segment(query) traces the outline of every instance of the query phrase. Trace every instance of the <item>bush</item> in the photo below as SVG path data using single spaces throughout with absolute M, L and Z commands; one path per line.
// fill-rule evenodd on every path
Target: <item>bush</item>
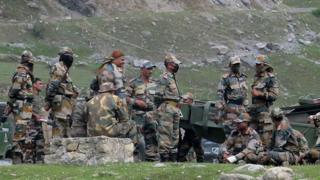
M 320 17 L 320 9 L 315 9 L 317 10 L 313 10 L 312 13 L 314 16 L 319 17 Z
M 39 38 L 42 39 L 43 38 L 45 29 L 44 26 L 43 22 L 38 21 L 33 24 L 32 32 L 33 36 L 37 37 L 35 38 Z

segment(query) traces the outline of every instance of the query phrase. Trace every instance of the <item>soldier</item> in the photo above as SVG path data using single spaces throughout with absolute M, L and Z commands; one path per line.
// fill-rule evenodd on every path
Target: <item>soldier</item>
M 59 62 L 54 65 L 51 70 L 50 74 L 50 78 L 47 89 L 46 94 L 46 108 L 47 112 L 50 108 L 53 116 L 55 125 L 53 128 L 53 137 L 69 137 L 70 129 L 70 118 L 75 101 L 78 95 L 76 88 L 73 84 L 71 79 L 69 75 L 69 71 L 72 65 L 73 61 L 73 51 L 67 47 L 63 47 L 59 54 Z
M 273 126 L 272 121 L 270 117 L 270 108 L 273 103 L 277 98 L 279 94 L 279 85 L 277 80 L 273 73 L 273 68 L 266 62 L 266 58 L 263 54 L 256 57 L 256 73 L 252 87 L 252 107 L 250 107 L 251 122 L 250 123 L 253 128 L 258 132 L 261 138 L 262 142 L 265 147 L 270 143 L 272 132 Z
M 314 124 L 318 131 L 318 135 L 317 140 L 314 147 L 308 152 L 307 158 L 306 158 L 308 162 L 313 163 L 320 164 L 320 112 L 317 113 L 317 114 L 309 116 L 309 118 Z
M 90 100 L 86 104 L 84 112 L 87 124 L 87 136 L 104 136 L 122 138 L 131 138 L 133 142 L 136 146 L 137 140 L 137 134 L 136 127 L 135 123 L 131 120 L 129 120 L 129 116 L 127 110 L 127 108 L 123 105 L 122 100 L 117 96 L 113 94 L 116 90 L 112 82 L 104 82 L 99 88 L 99 94 L 95 96 Z
M 116 87 L 115 95 L 119 96 L 123 101 L 125 104 L 126 96 L 126 91 L 125 89 L 126 79 L 124 75 L 124 55 L 120 50 L 117 50 L 113 51 L 110 57 L 105 58 L 105 62 L 98 68 L 96 77 L 92 82 L 90 86 L 90 87 L 94 92 L 98 92 L 99 88 L 99 86 L 105 82 L 110 82 L 114 83 L 115 89 Z
M 70 132 L 71 137 L 87 137 L 87 122 L 85 117 L 85 115 L 86 117 L 84 109 L 85 111 L 87 101 L 88 101 L 92 98 L 87 98 L 76 101 L 76 104 L 73 109 L 71 116 L 72 125 L 71 128 L 71 134 Z
M 258 155 L 263 152 L 263 147 L 260 138 L 258 134 L 255 130 L 248 126 L 249 120 L 249 116 L 246 112 L 233 121 L 236 123 L 236 129 L 232 131 L 228 138 L 227 139 L 222 146 L 222 153 L 224 161 L 230 163 L 241 162 L 243 161 L 247 163 L 257 163 L 258 159 Z
M 303 159 L 309 150 L 307 141 L 303 134 L 296 130 L 291 127 L 288 120 L 284 115 L 283 111 L 279 108 L 274 108 L 271 113 L 271 117 L 274 123 L 274 129 L 272 135 L 271 142 L 265 157 L 261 159 L 263 164 L 267 164 L 269 163 L 277 165 L 292 165 L 296 164 L 301 163 Z
M 30 131 L 32 131 L 32 140 L 34 151 L 34 158 L 35 162 L 39 163 L 43 163 L 44 161 L 44 148 L 45 144 L 42 126 L 42 121 L 48 117 L 45 117 L 43 111 L 44 113 L 43 105 L 44 107 L 44 100 L 40 95 L 40 93 L 43 88 L 43 83 L 40 78 L 35 78 L 33 84 L 32 88 L 33 90 L 33 109 L 32 118 L 33 116 L 31 123 Z
M 161 100 L 161 104 L 157 109 L 154 114 L 154 119 L 158 122 L 159 142 L 159 150 L 161 161 L 176 161 L 177 157 L 177 151 L 179 136 L 179 123 L 181 115 L 181 111 L 178 107 L 178 103 L 180 100 L 180 94 L 176 82 L 175 75 L 178 71 L 180 62 L 174 55 L 169 54 L 165 56 L 164 64 L 167 70 L 160 76 L 158 84 L 157 92 L 157 96 Z
M 201 144 L 201 137 L 196 134 L 192 129 L 185 129 L 185 131 L 183 139 L 179 142 L 178 159 L 179 162 L 183 162 L 187 161 L 187 155 L 191 148 L 195 151 L 196 155 L 197 162 L 204 162 L 204 152 L 203 148 Z M 189 92 L 182 96 L 182 102 L 187 104 L 192 105 L 193 103 L 193 94 Z
M 12 84 L 9 91 L 8 95 L 9 97 L 7 113 L 12 112 L 15 125 L 15 128 L 13 140 L 13 163 L 33 163 L 32 147 L 30 149 L 30 143 L 25 140 L 29 138 L 29 132 L 28 131 L 32 115 L 33 91 L 32 93 L 33 70 L 33 54 L 29 51 L 24 51 L 22 54 L 20 63 L 17 68 L 12 78 Z
M 233 129 L 234 129 L 232 124 L 233 120 L 237 118 L 237 116 L 245 111 L 245 107 L 248 105 L 247 94 L 248 89 L 246 79 L 248 77 L 240 72 L 240 63 L 241 65 L 240 57 L 235 56 L 230 58 L 229 68 L 230 66 L 230 72 L 224 75 L 220 81 L 217 92 L 218 96 L 218 101 L 215 106 L 221 111 L 217 114 L 221 114 L 222 117 L 218 117 L 218 119 L 223 118 L 223 124 L 225 127 L 225 132 L 228 136 Z
M 151 116 L 153 110 L 155 110 L 154 100 L 154 96 L 156 91 L 156 85 L 155 81 L 151 78 L 152 72 L 155 67 L 151 62 L 146 60 L 142 65 L 140 71 L 140 76 L 131 80 L 128 85 L 127 94 L 128 94 L 127 101 L 130 111 L 131 119 L 136 122 L 139 139 L 139 159 L 144 161 L 145 151 L 146 153 L 146 159 L 149 161 L 153 161 L 159 158 L 154 156 L 153 150 L 156 149 L 152 146 L 158 146 L 153 144 L 157 141 L 153 138 L 156 138 L 152 130 L 148 130 L 148 125 L 142 132 L 142 128 L 144 127 L 146 119 Z M 146 136 L 143 136 L 143 132 Z

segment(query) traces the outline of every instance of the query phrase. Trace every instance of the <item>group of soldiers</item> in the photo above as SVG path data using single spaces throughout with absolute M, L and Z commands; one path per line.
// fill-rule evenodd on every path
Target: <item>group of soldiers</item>
M 150 61 L 144 61 L 140 68 L 140 75 L 128 82 L 124 73 L 125 55 L 119 50 L 115 50 L 105 60 L 97 70 L 95 76 L 90 85 L 91 94 L 83 101 L 77 101 L 79 94 L 70 77 L 69 72 L 74 60 L 73 50 L 65 46 L 59 53 L 59 61 L 51 67 L 49 81 L 46 88 L 46 95 L 44 99 L 38 93 L 44 88 L 41 79 L 33 77 L 33 54 L 29 51 L 24 51 L 17 69 L 12 78 L 12 85 L 9 91 L 8 107 L 6 113 L 12 115 L 15 126 L 12 155 L 14 162 L 30 163 L 43 162 L 43 157 L 51 138 L 58 137 L 62 138 L 71 137 L 104 136 L 122 138 L 130 138 L 135 146 L 134 154 L 136 161 L 186 161 L 189 150 L 193 148 L 198 162 L 204 162 L 204 153 L 201 144 L 201 138 L 191 129 L 180 129 L 179 124 L 182 114 L 180 109 L 181 103 L 193 104 L 193 96 L 191 92 L 181 95 L 175 77 L 178 72 L 181 62 L 172 54 L 167 54 L 164 58 L 165 71 L 156 79 L 152 79 L 152 73 L 156 66 Z M 249 105 L 248 96 L 247 76 L 241 73 L 240 68 L 241 62 L 239 57 L 231 57 L 229 65 L 231 71 L 222 77 L 218 87 L 218 100 L 215 107 L 220 111 L 212 120 L 223 126 L 228 137 L 221 149 L 220 161 L 232 163 L 242 161 L 254 163 L 270 164 L 271 163 L 279 165 L 284 163 L 293 164 L 301 162 L 308 152 L 307 142 L 301 133 L 291 128 L 290 124 L 280 109 L 271 110 L 272 105 L 279 95 L 279 84 L 273 73 L 273 69 L 263 54 L 256 57 L 256 73 L 252 87 L 252 105 Z M 51 124 L 48 118 L 53 120 Z

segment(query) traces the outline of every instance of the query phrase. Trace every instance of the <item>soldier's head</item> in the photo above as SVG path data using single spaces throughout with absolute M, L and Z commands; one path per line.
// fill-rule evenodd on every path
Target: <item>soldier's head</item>
M 71 48 L 67 47 L 62 47 L 59 53 L 57 54 L 61 57 L 59 57 L 59 61 L 62 61 L 64 65 L 68 68 L 70 68 L 72 66 L 74 58 L 73 57 L 73 52 Z
M 124 65 L 125 61 L 124 57 L 124 53 L 122 51 L 118 50 L 114 50 L 110 56 L 111 57 L 107 57 L 106 60 L 108 62 L 110 62 L 114 64 L 118 67 L 122 68 Z
M 233 121 L 236 125 L 238 131 L 243 132 L 245 132 L 248 128 L 249 123 L 250 119 L 250 115 L 247 113 L 243 113 L 241 114 L 234 120 Z
M 32 73 L 33 69 L 33 56 L 31 52 L 27 50 L 23 51 L 23 52 L 21 56 L 21 59 L 20 64 L 24 65 L 24 66 L 28 67 L 29 71 L 31 71 Z
M 191 92 L 187 92 L 187 93 L 181 96 L 182 100 L 182 102 L 188 104 L 192 104 L 194 100 L 193 94 Z
M 141 76 L 145 77 L 146 78 L 150 78 L 152 74 L 153 70 L 156 66 L 151 62 L 147 60 L 145 60 L 141 66 L 140 71 L 141 69 Z
M 112 93 L 112 95 L 115 91 L 116 90 L 113 83 L 111 82 L 105 82 L 101 84 L 99 88 L 99 93 L 105 93 L 109 92 L 107 93 Z
M 263 55 L 259 55 L 257 56 L 256 57 L 256 73 L 259 74 L 263 73 L 268 71 L 269 72 L 273 71 L 273 69 L 269 63 L 267 61 L 268 57 L 267 59 L 267 56 Z
M 167 54 L 165 57 L 164 64 L 166 68 L 169 72 L 174 73 L 178 72 L 179 68 L 180 63 L 181 65 L 181 61 L 179 61 L 173 54 Z
M 277 124 L 281 123 L 281 122 L 284 118 L 284 112 L 278 107 L 276 107 L 272 109 L 271 114 L 271 118 L 275 124 Z
M 44 87 L 44 85 L 41 79 L 39 78 L 34 78 L 32 88 L 33 86 L 33 91 L 35 91 L 40 92 Z
M 240 69 L 241 61 L 239 56 L 232 56 L 234 57 L 230 57 L 229 60 L 229 66 L 232 72 L 236 74 L 240 73 Z

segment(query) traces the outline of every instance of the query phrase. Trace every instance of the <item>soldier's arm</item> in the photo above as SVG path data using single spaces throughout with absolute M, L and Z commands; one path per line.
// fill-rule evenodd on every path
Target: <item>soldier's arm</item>
M 71 132 L 71 136 L 74 137 L 86 137 L 87 135 L 87 122 L 86 117 L 87 107 L 85 102 L 78 102 L 74 108 L 72 113 L 71 116 L 72 123 Z
M 119 121 L 120 122 L 125 122 L 129 121 L 129 115 L 127 110 L 127 106 L 126 108 L 125 106 L 122 102 L 122 101 L 118 96 L 114 96 L 113 98 L 115 102 L 115 106 L 116 114 L 117 117 L 116 117 Z
M 128 85 L 126 89 L 127 95 L 127 100 L 126 98 L 128 106 L 133 106 L 135 103 L 135 98 L 133 97 L 134 95 L 134 85 L 133 80 L 134 79 L 130 80 Z
M 217 105 L 216 105 L 218 109 L 223 109 L 223 108 L 225 104 L 225 90 L 226 86 L 225 85 L 225 80 L 223 76 L 218 85 L 217 93 L 217 97 L 218 101 L 217 100 Z
M 271 77 L 269 86 L 267 89 L 267 90 L 264 94 L 264 95 L 266 99 L 266 100 L 271 101 L 275 101 L 279 95 L 279 85 L 278 81 L 275 77 Z

